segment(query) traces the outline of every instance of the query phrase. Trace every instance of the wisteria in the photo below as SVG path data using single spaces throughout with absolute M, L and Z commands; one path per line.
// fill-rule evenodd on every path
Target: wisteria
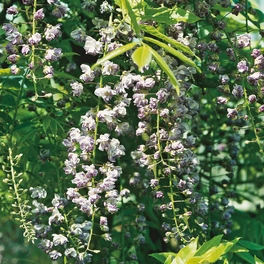
M 44 0 L 23 0 L 0 3 L 0 14 L 3 19 L 0 50 L 0 82 L 1 162 L 3 181 L 1 185 L 2 220 L 5 225 L 14 219 L 23 230 L 23 237 L 35 244 L 33 257 L 22 246 L 12 253 L 4 243 L 10 243 L 3 227 L 0 232 L 4 241 L 0 243 L 0 263 L 18 263 L 22 255 L 26 262 L 41 262 L 40 255 L 59 263 L 117 263 L 121 264 L 164 263 L 260 263 L 263 256 L 262 222 L 263 216 L 262 204 L 264 80 L 263 30 L 261 24 L 262 10 L 255 1 L 199 1 L 169 1 L 165 0 L 111 1 L 86 0 L 76 1 Z M 15 254 L 9 259 L 4 259 L 4 254 Z

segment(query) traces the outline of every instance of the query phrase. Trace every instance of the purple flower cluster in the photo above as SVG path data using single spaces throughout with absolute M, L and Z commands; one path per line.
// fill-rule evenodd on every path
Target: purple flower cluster
M 34 34 L 27 36 L 23 36 L 16 27 L 16 25 L 12 23 L 5 23 L 2 28 L 6 33 L 6 38 L 9 42 L 6 48 L 7 53 L 11 56 L 6 59 L 13 64 L 11 67 L 11 72 L 16 75 L 19 71 L 18 66 L 20 55 L 16 54 L 21 50 L 21 54 L 24 56 L 30 55 L 31 52 L 33 52 L 31 59 L 35 60 L 36 55 L 36 49 L 32 46 L 41 46 L 45 45 L 46 52 L 44 55 L 47 64 L 42 66 L 44 67 L 43 72 L 46 78 L 53 78 L 54 72 L 50 63 L 56 61 L 60 59 L 62 55 L 62 50 L 59 48 L 48 48 L 43 41 L 43 36 L 49 42 L 52 40 L 59 38 L 62 34 L 60 30 L 61 24 L 57 24 L 56 26 L 49 25 L 48 23 L 44 31 L 44 35 L 34 30 Z M 58 17 L 63 17 L 66 13 L 66 6 L 59 5 L 57 1 L 50 1 L 49 4 L 55 4 L 55 9 L 53 10 L 53 14 Z M 34 14 L 34 21 L 35 25 L 45 18 L 44 8 L 39 8 Z M 18 10 L 14 7 L 10 7 L 7 11 L 8 14 L 14 15 L 18 14 Z M 30 70 L 34 70 L 35 65 L 31 61 L 29 68 Z M 40 54 L 38 54 L 41 58 L 43 56 L 41 47 L 39 50 Z M 26 5 L 32 4 L 32 1 L 24 1 Z M 23 47 L 20 49 L 21 45 Z

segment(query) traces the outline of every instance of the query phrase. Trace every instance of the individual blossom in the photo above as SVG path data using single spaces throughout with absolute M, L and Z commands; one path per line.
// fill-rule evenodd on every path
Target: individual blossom
M 28 55 L 30 51 L 30 49 L 29 45 L 25 44 L 23 44 L 21 51 L 22 54 L 24 55 Z
M 120 192 L 120 196 L 123 197 L 128 198 L 130 195 L 130 190 L 126 188 L 124 190 L 123 188 Z
M 120 43 L 112 42 L 108 44 L 107 47 L 107 52 L 109 52 L 119 48 L 119 47 L 124 46 Z
M 73 248 L 67 248 L 64 253 L 66 257 L 76 258 L 77 257 L 77 253 L 75 249 Z
M 65 245 L 68 241 L 68 239 L 64 236 L 61 234 L 52 234 L 53 240 L 53 242 L 54 246 L 63 245 Z
M 86 172 L 86 176 L 89 178 L 94 178 L 98 173 L 97 169 L 95 168 L 94 164 L 90 165 L 82 165 L 83 170 Z
M 100 13 L 102 14 L 108 12 L 106 13 L 111 12 L 113 11 L 113 7 L 105 0 L 100 6 Z
M 6 14 L 13 15 L 17 15 L 18 13 L 18 11 L 16 7 L 14 6 L 12 6 L 8 8 L 6 12 L 8 13 Z
M 264 112 L 264 105 L 261 105 L 258 109 L 259 112 Z
M 76 172 L 76 167 L 80 161 L 80 160 L 77 154 L 73 153 L 69 153 L 68 155 L 68 159 L 66 159 L 64 163 L 65 165 L 64 170 L 66 175 L 67 174 L 73 174 L 73 176 Z
M 86 52 L 86 54 L 94 55 L 101 54 L 102 52 L 102 48 L 103 46 L 102 42 L 97 41 L 93 38 L 89 36 L 87 36 L 86 39 L 84 48 Z
M 249 95 L 248 99 L 250 103 L 255 103 L 257 99 L 256 95 L 254 94 L 250 95 Z
M 17 73 L 18 75 L 19 69 L 14 63 L 10 68 L 11 73 L 16 75 Z
M 128 134 L 131 130 L 131 128 L 128 122 L 124 122 L 117 124 L 117 125 L 115 129 L 115 132 L 117 132 L 118 136 Z
M 236 56 L 234 50 L 232 48 L 228 48 L 227 47 L 226 52 L 231 61 L 235 61 L 236 60 Z
M 92 205 L 89 200 L 83 197 L 78 197 L 80 198 L 75 198 L 71 201 L 74 203 L 78 205 L 81 211 L 88 214 L 88 216 L 90 216 L 92 212 Z
M 11 63 L 15 63 L 19 60 L 20 56 L 15 54 L 11 54 L 13 55 L 9 55 L 7 58 L 7 60 L 11 62 Z
M 17 46 L 13 45 L 12 43 L 8 43 L 5 48 L 8 55 L 9 54 L 14 54 L 18 53 L 18 51 Z
M 240 85 L 235 84 L 233 88 L 232 94 L 236 97 L 238 98 L 242 98 L 244 94 L 244 90 L 242 86 Z
M 107 150 L 110 144 L 110 138 L 109 140 L 110 135 L 108 134 L 103 134 L 96 140 L 96 144 L 100 144 L 99 145 L 98 149 L 101 151 Z
M 114 106 L 113 110 L 115 113 L 115 115 L 116 117 L 121 116 L 123 117 L 126 116 L 127 111 L 126 108 L 128 105 L 124 102 L 122 101 L 120 102 L 116 105 Z
M 91 137 L 87 135 L 85 136 L 83 136 L 79 137 L 78 142 L 80 146 L 80 149 L 84 151 L 89 152 L 93 150 L 94 144 L 94 139 Z
M 45 16 L 44 11 L 43 13 L 43 8 L 42 8 L 38 10 L 37 10 L 34 15 L 34 19 L 37 20 L 42 20 Z
M 74 30 L 73 30 L 70 35 L 71 35 L 72 38 L 78 42 L 85 42 L 87 36 L 86 35 L 85 31 L 83 29 L 79 28 Z
M 140 93 L 136 93 L 134 94 L 133 95 L 133 103 L 139 108 L 143 106 L 146 106 L 148 104 L 148 100 L 145 98 L 145 94 Z
M 83 92 L 83 85 L 80 83 L 76 81 L 75 81 L 70 84 L 70 85 L 72 89 L 73 96 L 80 96 Z
M 94 118 L 88 114 L 81 116 L 81 121 L 82 129 L 83 131 L 87 131 L 88 129 L 88 131 L 95 130 L 96 126 L 96 123 Z
M 250 34 L 246 33 L 247 34 L 243 34 L 239 36 L 238 36 L 237 40 L 237 44 L 238 48 L 242 49 L 242 48 L 250 46 L 251 37 Z
M 113 110 L 109 109 L 103 109 L 105 110 L 100 110 L 97 115 L 98 115 L 99 120 L 102 122 L 106 122 L 108 124 L 113 124 L 116 118 L 115 117 L 115 112 Z
M 105 75 L 116 75 L 119 69 L 119 65 L 109 61 L 105 61 L 102 65 L 102 74 Z
M 252 54 L 251 52 L 251 56 L 255 59 L 259 56 L 261 55 L 261 51 L 258 49 L 253 49 Z
M 97 5 L 97 0 L 83 0 L 82 3 L 82 5 L 81 5 L 83 9 L 84 9 L 91 12 L 94 11 L 94 10 Z
M 232 119 L 237 117 L 238 113 L 236 109 L 227 108 L 229 109 L 227 109 L 228 113 L 227 116 L 228 118 L 232 118 Z
M 211 40 L 220 41 L 221 41 L 222 37 L 223 37 L 223 33 L 219 30 L 215 30 L 211 35 Z
M 8 23 L 9 24 L 4 24 L 2 28 L 2 29 L 6 31 L 6 35 L 7 35 L 6 39 L 11 42 L 11 44 L 15 45 L 20 44 L 22 44 L 23 40 L 22 42 L 22 34 L 19 32 L 18 31 L 12 24 Z
M 80 77 L 80 79 L 84 81 L 85 82 L 89 82 L 94 80 L 95 76 L 94 72 L 95 71 L 91 70 L 90 66 L 83 64 L 80 66 L 83 73 Z
M 2 28 L 7 34 L 12 33 L 17 31 L 17 29 L 13 24 L 9 23 L 4 23 L 2 27 Z
M 47 194 L 47 191 L 40 186 L 34 188 L 32 187 L 31 186 L 29 190 L 32 194 L 31 195 L 31 197 L 35 199 L 36 198 L 46 198 Z
M 108 199 L 105 201 L 104 200 L 104 205 L 106 209 L 109 213 L 113 214 L 119 211 L 118 210 L 116 203 L 117 203 L 117 199 L 114 198 L 110 198 Z
M 38 247 L 42 249 L 43 251 L 47 253 L 51 251 L 49 250 L 51 250 L 53 246 L 53 242 L 47 239 L 42 239 L 40 243 L 39 242 Z
M 218 72 L 219 70 L 219 63 L 217 62 L 212 62 L 212 63 L 208 65 L 208 69 L 213 72 Z
M 79 141 L 78 140 L 81 135 L 80 129 L 76 128 L 71 128 L 69 132 L 68 133 L 68 134 L 70 141 L 75 142 Z M 75 156 L 77 154 L 71 153 L 74 155 L 74 161 L 77 156 Z
M 31 5 L 33 2 L 33 0 L 22 0 L 22 3 L 25 5 Z
M 114 162 L 116 161 L 116 159 L 124 155 L 125 155 L 125 148 L 122 144 L 121 146 L 120 143 L 118 139 L 113 138 L 110 142 L 109 146 L 107 150 L 108 157 L 109 161 Z
M 217 103 L 220 104 L 226 104 L 228 101 L 228 99 L 224 97 L 220 96 L 218 97 L 217 98 Z
M 232 14 L 236 15 L 237 16 L 243 9 L 242 5 L 240 4 L 235 4 L 232 9 Z
M 54 4 L 58 4 L 58 0 L 47 0 L 47 2 L 49 5 Z
M 35 208 L 30 211 L 34 214 L 46 214 L 48 210 L 48 208 L 42 203 L 40 203 L 36 200 L 35 200 L 32 202 L 35 207 Z
M 49 251 L 49 255 L 52 260 L 56 260 L 63 255 L 59 252 L 55 250 L 54 250 L 50 252 Z
M 45 76 L 45 78 L 50 79 L 52 78 L 54 74 L 54 70 L 52 66 L 49 66 L 45 65 L 43 69 L 43 73 Z
M 47 41 L 50 41 L 55 39 L 61 36 L 62 34 L 62 32 L 60 30 L 61 24 L 56 24 L 58 25 L 54 26 L 48 24 L 44 31 L 44 34 Z
M 102 88 L 96 88 L 96 89 L 94 93 L 96 96 L 100 97 L 107 103 L 112 99 L 113 95 L 117 94 L 116 93 L 114 89 L 113 91 L 109 85 L 107 85 Z
M 101 36 L 101 41 L 105 43 L 111 43 L 111 39 L 112 40 L 114 39 L 116 35 L 116 31 L 115 27 L 111 26 L 107 26 L 109 27 L 101 28 L 99 32 L 99 33 Z
M 61 5 L 57 5 L 53 11 L 52 10 L 52 15 L 58 18 L 60 18 L 64 17 L 67 12 L 67 8 L 65 6 Z
M 259 56 L 255 58 L 254 63 L 254 65 L 258 67 L 258 69 L 263 70 L 264 70 L 264 57 L 262 54 L 260 55 Z
M 28 68 L 31 70 L 33 70 L 35 66 L 32 62 L 28 64 Z
M 31 45 L 37 45 L 41 40 L 41 35 L 38 33 L 33 34 L 28 40 L 28 43 Z
M 100 229 L 105 232 L 108 232 L 109 231 L 107 217 L 103 216 L 100 216 Z
M 49 218 L 48 223 L 49 221 L 49 225 L 51 225 L 53 223 L 58 224 L 64 221 L 64 219 L 63 215 L 59 212 L 58 208 L 54 208 L 52 212 L 52 214 Z
M 55 194 L 53 200 L 52 198 L 52 202 L 51 202 L 54 207 L 61 209 L 63 209 L 67 203 L 67 200 L 66 199 L 61 197 L 57 194 Z
M 164 197 L 164 195 L 162 191 L 156 191 L 154 195 L 155 197 L 155 198 L 159 199 Z
M 230 79 L 227 75 L 220 75 L 219 78 L 222 85 L 224 85 L 228 83 Z
M 51 226 L 40 224 L 35 224 L 34 227 L 35 233 L 37 238 L 43 238 L 47 237 L 48 231 L 49 233 L 52 229 Z
M 56 61 L 60 59 L 62 55 L 62 50 L 59 48 L 55 48 L 53 49 L 48 49 L 46 52 L 45 56 L 44 56 L 47 61 Z
M 247 81 L 251 84 L 249 85 L 255 86 L 257 85 L 259 80 L 264 78 L 264 74 L 260 72 L 254 72 L 254 73 L 248 76 L 247 77 Z
M 246 60 L 241 60 L 243 61 L 240 61 L 237 65 L 238 72 L 243 73 L 247 72 L 249 69 L 248 65 Z

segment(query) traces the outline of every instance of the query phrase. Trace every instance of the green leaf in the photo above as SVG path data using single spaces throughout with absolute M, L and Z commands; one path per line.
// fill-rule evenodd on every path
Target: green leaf
M 180 90 L 177 79 L 172 71 L 163 59 L 155 50 L 150 47 L 149 48 L 150 50 L 157 63 L 158 63 L 160 67 L 167 75 L 175 89 L 178 96 L 180 94 Z
M 164 263 L 165 264 L 171 264 L 172 260 L 171 261 L 171 256 L 168 256 L 168 257 Z
M 223 235 L 220 235 L 212 239 L 213 241 L 213 243 L 205 244 L 204 248 L 203 249 L 200 253 L 201 255 L 201 252 L 205 252 L 202 255 L 198 256 L 195 253 L 195 256 L 189 260 L 186 264 L 192 264 L 199 263 L 203 261 L 207 261 L 208 262 L 213 263 L 220 259 L 221 256 L 225 254 L 236 244 L 239 239 L 239 238 L 232 240 L 234 241 L 218 244 L 220 243 L 219 240 L 221 240 L 222 236 Z M 218 246 L 211 246 L 214 244 L 216 245 L 219 244 Z M 203 247 L 202 245 L 201 249 Z M 208 248 L 207 250 L 205 249 Z
M 154 258 L 163 263 L 165 262 L 168 257 L 176 257 L 177 255 L 177 254 L 170 252 L 165 252 L 161 253 L 153 253 L 148 255 Z
M 50 126 L 51 119 L 50 116 L 46 116 L 43 121 L 43 129 L 46 134 L 47 130 Z
M 93 69 L 98 66 L 105 62 L 105 61 L 110 60 L 128 51 L 129 50 L 133 49 L 137 44 L 138 46 L 138 42 L 133 42 L 128 44 L 127 44 L 117 49 L 110 52 L 106 55 L 97 61 L 91 68 L 92 69 Z
M 81 55 L 75 52 L 64 52 L 62 56 L 63 57 L 67 57 L 76 55 L 79 56 Z
M 171 263 L 172 264 L 184 264 L 184 263 L 179 257 L 175 257 Z
M 219 235 L 212 238 L 212 239 L 203 243 L 203 244 L 198 250 L 195 255 L 196 256 L 200 256 L 207 252 L 210 249 L 214 247 L 217 247 L 220 243 L 223 236 L 224 235 Z
M 162 263 L 164 263 L 166 260 L 165 254 L 163 253 L 152 253 L 154 254 L 150 254 L 148 255 L 154 258 Z
M 171 18 L 177 20 L 177 22 L 184 21 L 182 22 L 190 23 L 188 24 L 194 23 L 202 19 L 200 18 L 193 13 L 192 13 L 187 10 L 186 10 L 179 8 L 174 8 L 174 10 L 171 16 Z
M 0 68 L 0 76 L 8 76 L 13 75 L 11 72 L 10 68 Z
M 176 23 L 181 21 L 189 23 L 194 23 L 200 20 L 201 19 L 194 14 L 186 10 L 179 8 L 175 7 L 171 9 L 165 7 L 155 8 L 154 8 L 147 6 L 145 8 L 145 15 L 141 16 L 141 19 L 146 21 L 147 20 L 153 20 L 159 23 L 163 23 L 169 25 L 176 24 Z
M 51 118 L 50 124 L 50 128 L 53 135 L 56 136 L 57 134 L 57 121 L 53 118 Z
M 192 258 L 188 260 L 189 261 L 183 264 L 193 264 L 202 263 L 207 260 L 202 256 L 195 256 L 197 257 L 192 257 Z
M 195 240 L 191 241 L 188 245 L 183 248 L 178 252 L 177 257 L 181 258 L 181 260 L 185 263 L 194 256 L 197 249 L 198 238 L 198 236 Z
M 240 257 L 240 258 L 244 260 L 248 263 L 253 264 L 255 264 L 255 261 L 253 257 L 250 253 L 244 252 L 242 253 L 235 253 L 236 255 Z
M 143 45 L 137 48 L 133 53 L 131 57 L 135 64 L 137 64 L 138 67 L 140 72 L 142 72 L 144 66 L 147 66 L 150 62 L 152 58 L 152 55 L 149 49 L 149 46 L 145 44 L 143 44 Z
M 64 72 L 57 72 L 57 70 L 54 74 L 55 77 L 74 80 L 80 81 L 80 79 L 74 76 Z
M 243 247 L 238 244 L 235 245 L 231 248 L 229 252 L 235 252 L 233 253 L 240 252 L 248 252 L 249 250 L 247 248 Z
M 162 41 L 170 44 L 179 50 L 180 50 L 192 56 L 194 56 L 200 61 L 201 61 L 199 57 L 195 55 L 195 53 L 187 46 L 178 41 L 177 41 L 172 38 L 165 35 L 161 33 L 155 28 L 153 26 L 145 25 L 140 25 L 141 29 L 150 34 L 162 40 Z
M 225 253 L 229 252 L 233 247 L 233 246 L 237 244 L 237 243 L 240 239 L 240 237 L 233 239 L 232 241 L 228 242 L 225 243 L 226 247 L 225 248 Z
M 0 104 L 1 105 L 7 106 L 11 107 L 15 107 L 16 106 L 16 102 L 15 98 L 11 95 L 9 94 L 4 95 L 1 99 Z
M 225 251 L 226 247 L 226 245 L 224 244 L 220 244 L 218 247 L 214 248 L 213 248 L 206 253 L 205 253 L 207 256 L 206 260 L 210 262 L 216 262 L 222 255 L 226 253 Z
M 141 33 L 140 35 L 140 28 L 139 26 L 134 12 L 130 5 L 129 1 L 125 0 L 121 0 L 122 5 L 123 15 L 124 17 L 124 11 L 126 11 L 126 12 L 130 18 L 131 20 L 131 25 L 135 32 L 137 37 L 140 37 Z
M 261 260 L 255 256 L 254 255 L 255 264 L 264 264 L 264 261 Z
M 237 243 L 240 245 L 250 250 L 262 250 L 264 249 L 264 245 L 259 245 L 261 244 L 254 243 L 250 241 L 242 240 L 241 240 Z
M 198 72 L 202 73 L 201 72 L 201 71 L 197 65 L 196 65 L 194 61 L 187 57 L 182 53 L 167 45 L 159 41 L 152 38 L 146 37 L 144 37 L 144 40 L 151 42 L 159 46 L 174 56 L 178 58 L 185 63 L 191 66 L 196 68 Z
M 24 144 L 23 143 L 29 139 L 30 139 L 31 144 L 32 142 L 33 137 L 34 139 L 36 132 L 37 134 L 37 129 L 31 127 L 31 130 L 23 136 L 19 142 L 20 145 Z

